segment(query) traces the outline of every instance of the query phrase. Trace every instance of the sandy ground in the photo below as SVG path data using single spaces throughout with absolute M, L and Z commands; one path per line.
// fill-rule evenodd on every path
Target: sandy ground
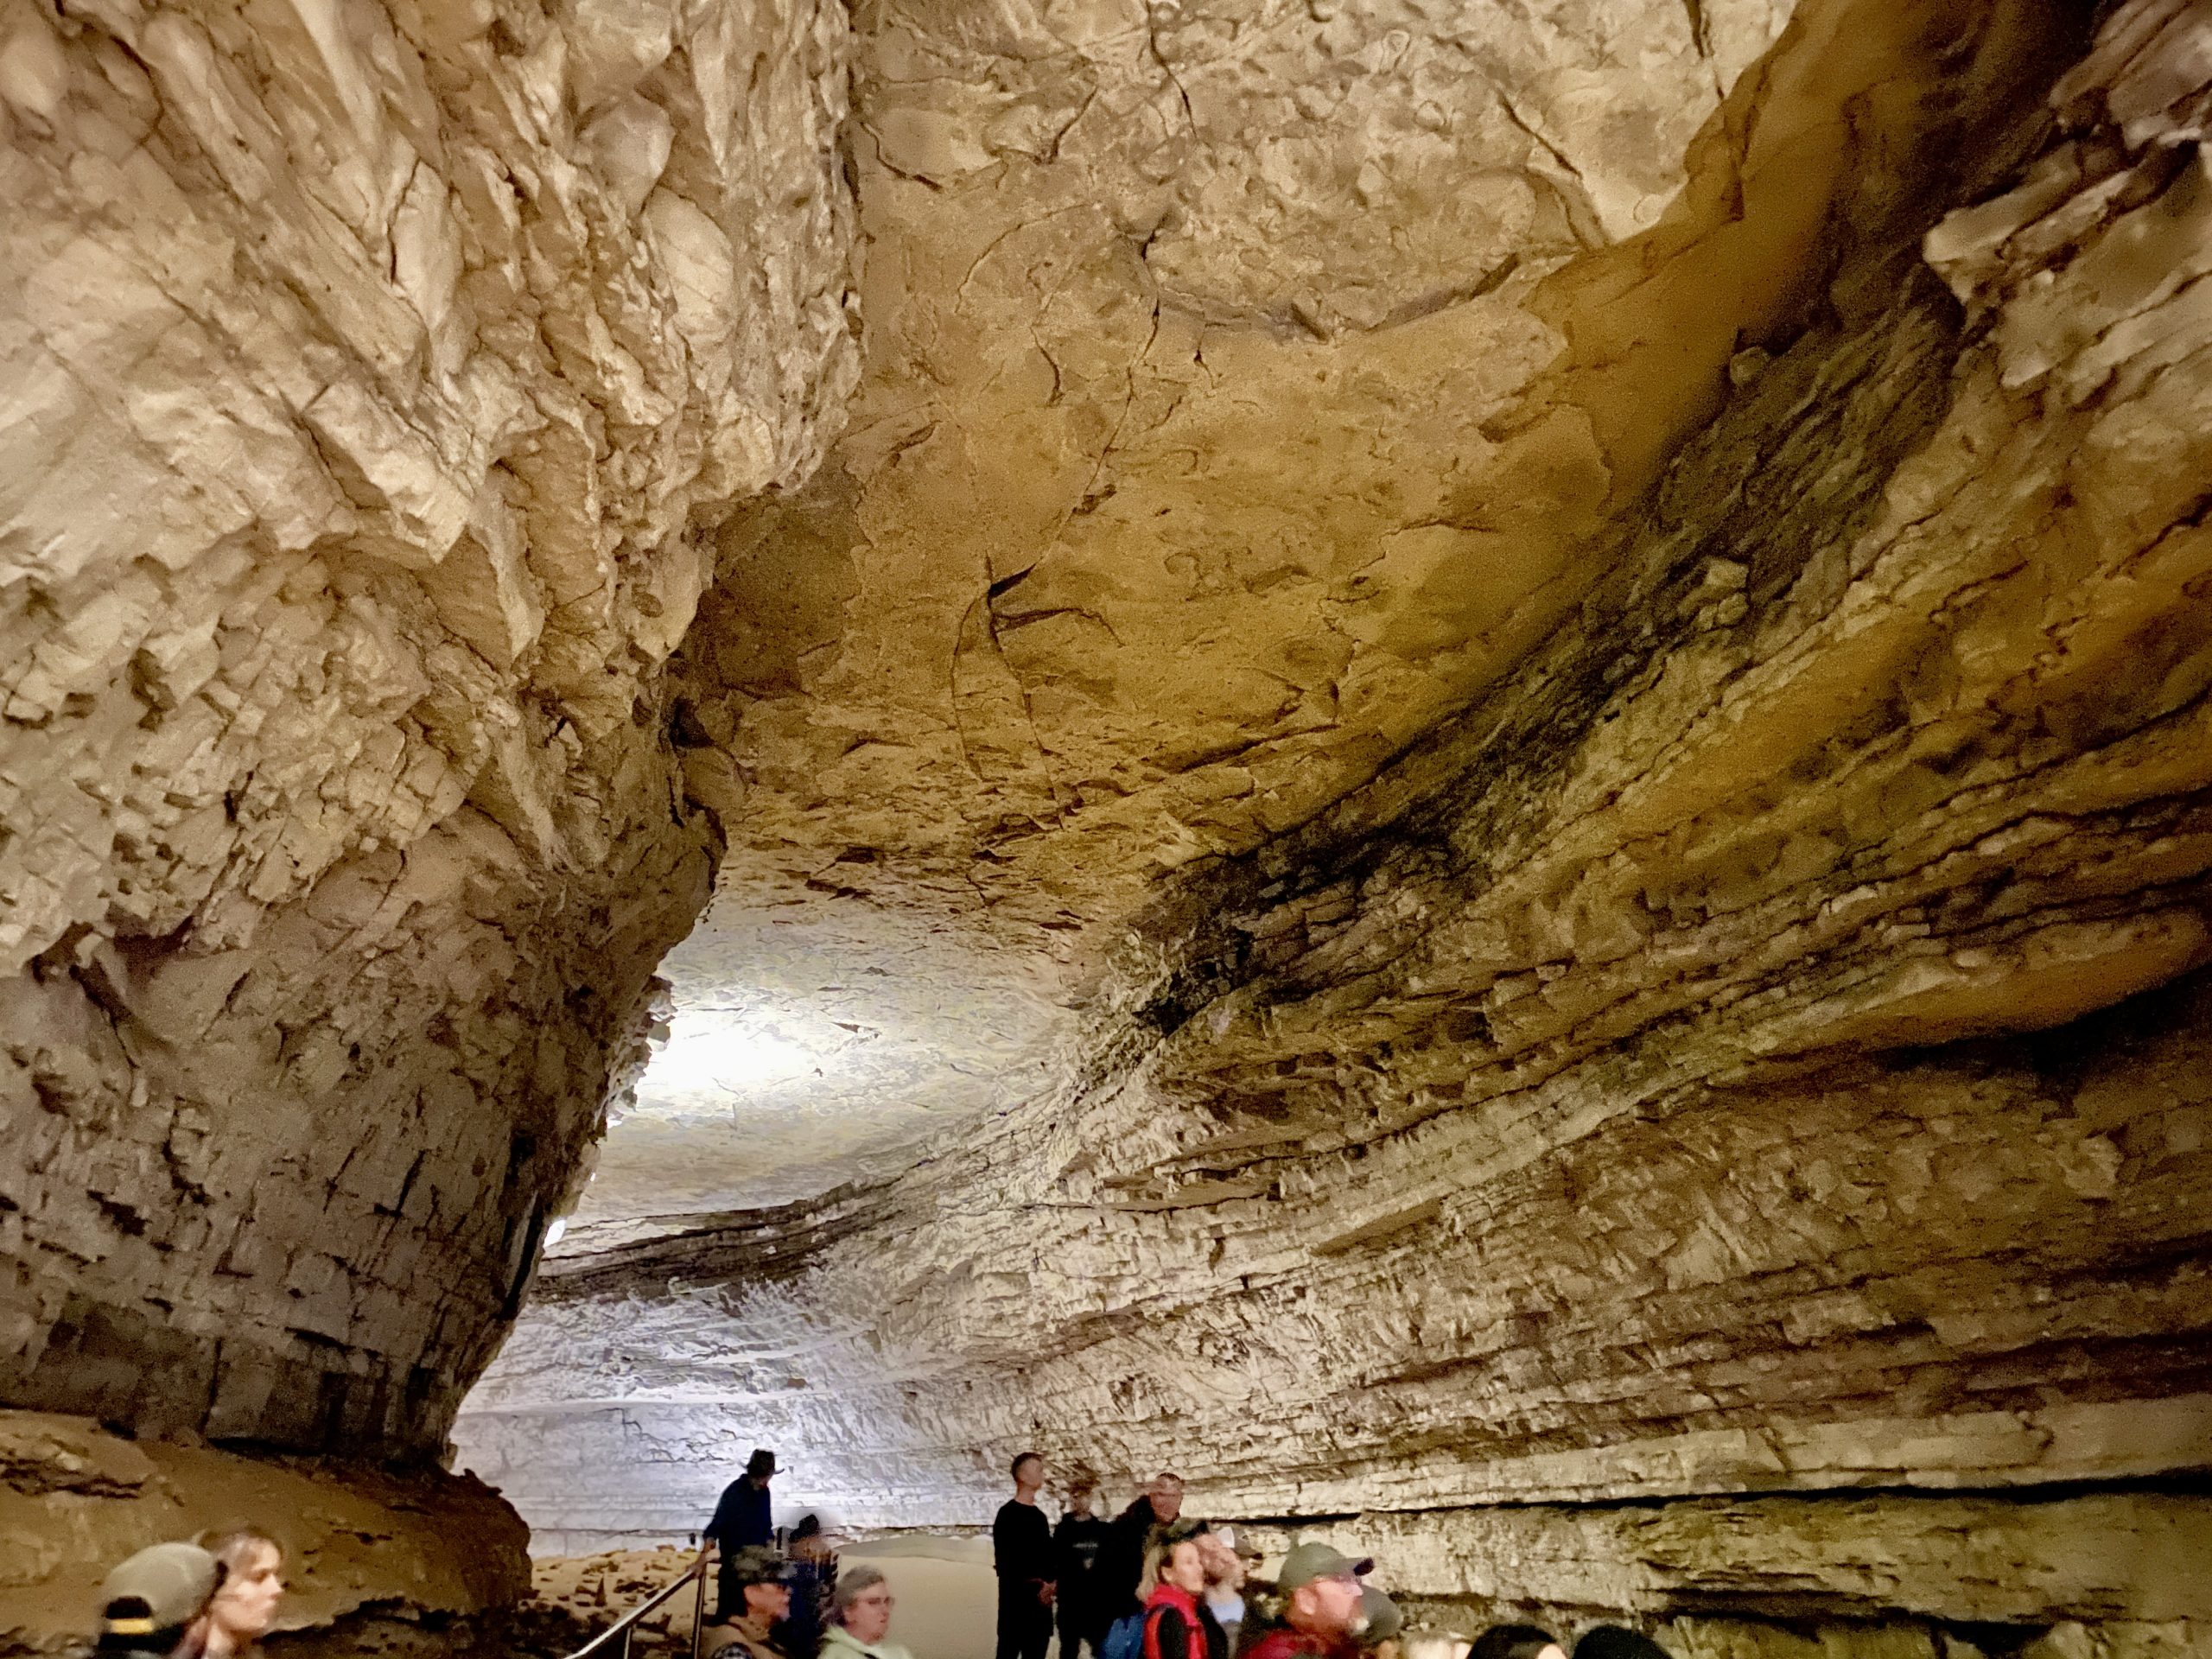
M 989 1659 L 995 1645 L 995 1590 L 988 1539 L 913 1537 L 847 1546 L 840 1551 L 840 1561 L 849 1567 L 865 1562 L 883 1570 L 897 1600 L 890 1638 L 908 1647 L 918 1659 Z M 538 1602 L 560 1610 L 578 1621 L 582 1641 L 681 1574 L 695 1552 L 671 1546 L 656 1550 L 611 1552 L 590 1556 L 544 1558 L 533 1563 L 534 1592 Z M 689 1652 L 694 1593 L 687 1588 L 641 1623 L 633 1643 L 638 1654 Z M 713 1614 L 714 1590 L 710 1582 L 705 1593 L 708 1615 Z

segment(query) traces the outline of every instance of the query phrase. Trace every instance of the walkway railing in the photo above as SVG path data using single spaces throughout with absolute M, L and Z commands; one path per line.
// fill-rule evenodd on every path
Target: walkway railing
M 632 1631 L 646 1616 L 674 1598 L 688 1584 L 695 1585 L 690 1650 L 691 1659 L 699 1659 L 704 1624 L 703 1611 L 708 1567 L 713 1552 L 703 1548 L 683 1573 L 627 1612 L 568 1658 L 586 1659 L 588 1655 L 607 1659 L 630 1659 Z

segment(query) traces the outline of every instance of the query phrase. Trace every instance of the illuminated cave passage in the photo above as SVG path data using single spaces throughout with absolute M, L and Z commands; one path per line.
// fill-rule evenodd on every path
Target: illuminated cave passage
M 1173 1465 L 1196 1513 L 1358 1544 L 1424 1619 L 1632 1623 L 1690 1659 L 2170 1659 L 2212 1640 L 2212 7 L 2196 0 L 1011 0 L 999 6 L 818 0 L 0 0 L 0 1629 L 26 1645 L 81 1626 L 85 1584 L 130 1547 L 254 1513 L 291 1529 L 297 1622 L 337 1647 L 494 1627 L 541 1555 L 683 1539 L 753 1446 L 779 1447 L 798 1497 L 861 1531 L 981 1525 L 1022 1446 L 1134 1481 Z

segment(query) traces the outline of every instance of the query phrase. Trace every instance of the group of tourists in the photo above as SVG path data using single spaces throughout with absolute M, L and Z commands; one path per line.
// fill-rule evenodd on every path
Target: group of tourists
M 100 1588 L 101 1619 L 95 1646 L 100 1655 L 143 1656 L 144 1659 L 235 1659 L 253 1649 L 272 1627 L 283 1594 L 283 1550 L 275 1541 L 257 1531 L 247 1529 L 219 1534 L 203 1541 L 178 1541 L 154 1545 L 129 1557 L 110 1573 Z
M 1315 1540 L 1293 1545 L 1271 1580 L 1260 1576 L 1261 1551 L 1230 1529 L 1183 1516 L 1184 1481 L 1163 1471 L 1111 1520 L 1096 1513 L 1097 1477 L 1078 1467 L 1065 1484 L 1065 1506 L 1055 1525 L 1039 1503 L 1047 1472 L 1041 1455 L 1025 1452 L 1010 1466 L 1014 1491 L 997 1512 L 991 1529 L 998 1594 L 995 1659 L 1045 1659 L 1057 1631 L 1059 1659 L 1571 1659 L 1566 1645 L 1543 1629 L 1524 1624 L 1498 1624 L 1471 1641 L 1444 1632 L 1408 1632 L 1402 1611 L 1385 1592 L 1363 1582 L 1376 1564 Z M 717 1619 L 705 1648 L 728 1659 L 912 1659 L 888 1635 L 893 1601 L 882 1572 L 870 1566 L 841 1572 L 814 1516 L 806 1516 L 779 1548 L 769 1510 L 769 1484 L 778 1470 L 773 1452 L 759 1449 L 725 1493 L 705 1535 L 719 1552 Z M 1650 1639 L 1618 1626 L 1599 1626 L 1574 1643 L 1572 1659 L 1668 1659 Z

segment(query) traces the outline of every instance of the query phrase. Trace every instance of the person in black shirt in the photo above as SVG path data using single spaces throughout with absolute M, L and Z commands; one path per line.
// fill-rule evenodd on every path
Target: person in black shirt
M 1107 1622 L 1096 1581 L 1096 1572 L 1110 1530 L 1109 1523 L 1092 1511 L 1097 1482 L 1086 1471 L 1078 1471 L 1068 1488 L 1068 1507 L 1052 1535 L 1058 1573 L 1056 1599 L 1060 1643 L 1059 1659 L 1078 1659 L 1084 1643 L 1096 1654 L 1103 1642 Z
M 751 1454 L 744 1474 L 726 1488 L 703 1536 L 716 1547 L 721 1565 L 718 1573 L 716 1622 L 735 1618 L 742 1601 L 741 1587 L 731 1571 L 731 1560 L 739 1549 L 770 1543 L 773 1536 L 768 1484 L 778 1470 L 773 1452 L 757 1448 Z
M 998 1616 L 995 1659 L 1044 1659 L 1052 1632 L 1052 1611 L 1057 1574 L 1050 1525 L 1035 1501 L 1046 1472 L 1040 1455 L 1025 1452 L 1013 1462 L 1015 1493 L 998 1511 L 993 1525 L 995 1562 L 998 1582 Z

